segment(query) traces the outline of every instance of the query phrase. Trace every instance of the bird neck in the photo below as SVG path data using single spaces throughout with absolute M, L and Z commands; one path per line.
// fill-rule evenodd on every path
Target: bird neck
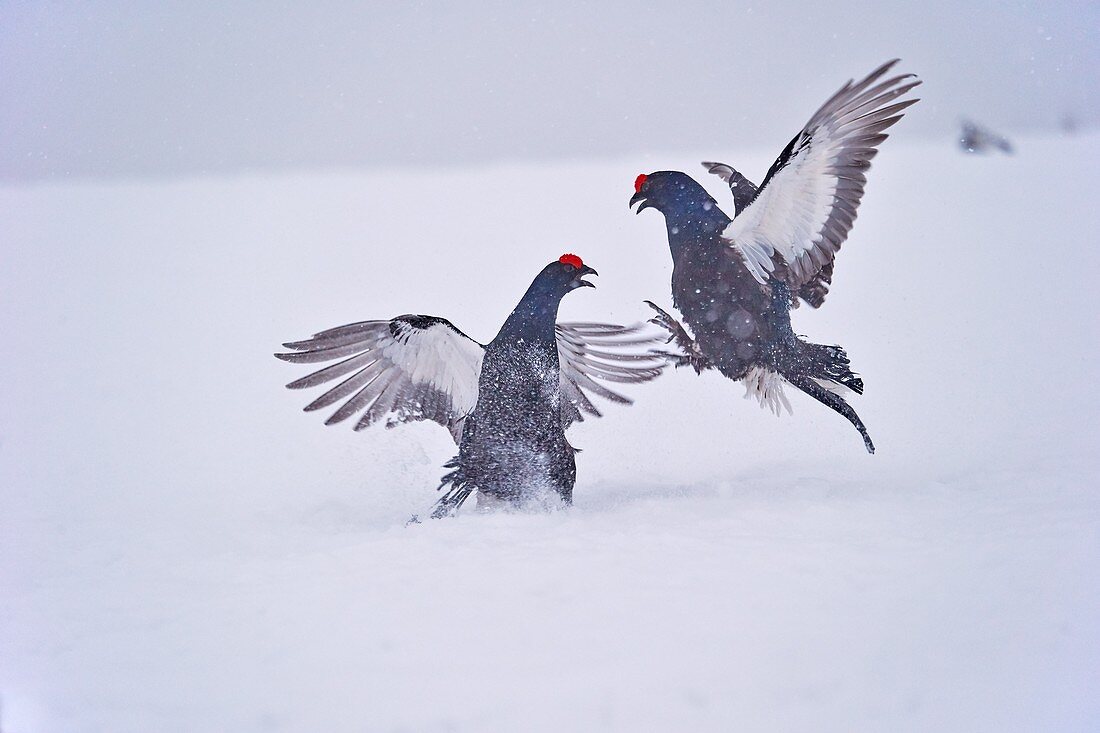
M 536 284 L 532 285 L 510 314 L 494 341 L 520 341 L 552 344 L 556 343 L 555 327 L 561 296 L 548 293 L 539 288 Z
M 685 249 L 693 249 L 703 243 L 711 240 L 723 231 L 732 220 L 715 204 L 708 199 L 698 203 L 694 202 L 690 205 L 669 207 L 664 212 L 669 244 L 674 258 Z

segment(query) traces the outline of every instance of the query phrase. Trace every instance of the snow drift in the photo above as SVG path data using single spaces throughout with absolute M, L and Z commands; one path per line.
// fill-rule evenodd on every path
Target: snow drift
M 490 338 L 539 265 L 573 250 L 602 272 L 598 288 L 567 300 L 562 319 L 631 322 L 648 316 L 643 297 L 668 306 L 670 259 L 659 223 L 627 211 L 635 174 L 660 167 L 688 170 L 725 202 L 729 194 L 696 163 L 715 155 L 758 177 L 771 161 L 768 152 L 705 150 L 697 157 L 443 170 L 199 179 L 168 183 L 46 185 L 0 188 L 5 233 L 0 305 L 5 357 L 0 364 L 0 699 L 3 731 L 704 730 L 1087 731 L 1099 726 L 1100 624 L 1097 343 L 1100 136 L 1020 140 L 1016 157 L 967 158 L 948 144 L 904 144 L 904 124 L 877 159 L 857 225 L 839 258 L 829 302 L 793 313 L 796 330 L 821 343 L 843 343 L 868 388 L 855 402 L 880 451 L 869 457 L 847 422 L 801 394 L 790 395 L 795 415 L 777 417 L 744 400 L 738 384 L 681 370 L 630 390 L 637 403 L 573 427 L 569 439 L 580 449 L 574 509 L 551 514 L 474 515 L 404 528 L 409 513 L 428 507 L 452 445 L 444 429 L 429 423 L 355 433 L 301 412 L 301 397 L 282 388 L 299 373 L 271 357 L 281 342 L 341 323 L 413 312 L 445 316 L 476 339 Z

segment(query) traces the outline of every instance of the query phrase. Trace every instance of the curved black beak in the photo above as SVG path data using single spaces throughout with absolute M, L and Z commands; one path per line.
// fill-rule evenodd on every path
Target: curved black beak
M 574 280 L 577 284 L 577 287 L 589 287 L 596 288 L 595 284 L 581 279 L 584 276 L 589 274 L 598 276 L 598 272 L 594 269 L 584 264 L 579 270 Z
M 640 202 L 641 204 L 635 213 L 639 213 L 643 210 L 650 207 L 646 199 L 646 196 L 643 192 L 639 191 L 632 196 L 630 200 L 629 205 L 631 208 Z

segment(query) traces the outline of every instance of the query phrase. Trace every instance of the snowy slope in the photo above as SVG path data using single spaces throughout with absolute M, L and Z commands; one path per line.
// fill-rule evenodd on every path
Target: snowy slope
M 947 145 L 907 144 L 902 129 L 878 157 L 858 223 L 839 258 L 834 289 L 823 310 L 795 312 L 795 329 L 818 341 L 844 344 L 868 388 L 854 403 L 879 447 L 871 457 L 845 420 L 794 392 L 794 417 L 776 418 L 743 398 L 739 384 L 681 371 L 630 391 L 638 401 L 569 432 L 580 453 L 575 508 L 551 515 L 476 515 L 404 528 L 408 515 L 427 506 L 452 446 L 444 429 L 430 424 L 356 434 L 299 411 L 310 396 L 282 389 L 302 371 L 270 357 L 281 342 L 349 321 L 415 312 L 445 315 L 476 339 L 489 340 L 539 267 L 573 250 L 600 271 L 599 288 L 567 297 L 562 318 L 637 320 L 646 296 L 668 305 L 669 258 L 659 215 L 626 209 L 634 175 L 661 167 L 697 171 L 698 158 L 719 156 L 759 180 L 773 151 L 467 170 L 389 171 L 153 183 L 52 185 L 1 189 L 0 334 L 0 728 L 6 733 L 109 731 L 459 731 L 490 730 L 1083 731 L 1100 729 L 1100 461 L 1097 457 L 1100 136 L 1021 140 L 1017 157 L 964 157 Z M 705 182 L 722 202 L 728 198 L 717 179 Z

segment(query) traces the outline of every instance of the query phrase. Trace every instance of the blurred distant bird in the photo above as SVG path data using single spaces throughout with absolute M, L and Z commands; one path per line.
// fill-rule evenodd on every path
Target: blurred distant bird
M 309 412 L 346 400 L 325 423 L 334 424 L 359 413 L 358 431 L 389 415 L 388 428 L 407 421 L 432 420 L 449 429 L 460 453 L 445 465 L 453 470 L 444 476 L 440 488 L 451 486 L 431 511 L 434 518 L 453 514 L 474 490 L 486 504 L 571 503 L 576 472 L 573 449 L 566 440 L 564 430 L 587 414 L 601 416 L 585 391 L 627 405 L 632 401 L 594 380 L 624 383 L 646 382 L 660 375 L 666 359 L 648 350 L 661 340 L 659 334 L 645 334 L 646 326 L 627 327 L 594 323 L 555 323 L 562 296 L 580 287 L 595 287 L 582 277 L 597 272 L 575 255 L 567 254 L 544 267 L 491 342 L 483 347 L 441 317 L 408 314 L 389 320 L 359 322 L 323 331 L 307 340 L 283 344 L 293 351 L 275 356 L 293 363 L 337 362 L 287 385 L 295 390 L 343 379 L 304 409 Z
M 735 217 L 731 219 L 695 180 L 682 172 L 662 171 L 637 176 L 631 206 L 640 203 L 638 212 L 653 207 L 664 215 L 674 267 L 672 281 L 673 301 L 696 336 L 692 338 L 678 321 L 651 302 L 658 315 L 652 321 L 666 328 L 683 353 L 673 356 L 677 365 L 691 364 L 697 372 L 714 367 L 730 379 L 743 380 L 749 393 L 778 414 L 781 407 L 791 410 L 781 387 L 786 381 L 844 416 L 859 430 L 868 451 L 874 453 L 873 443 L 858 415 L 836 391 L 841 386 L 862 394 L 863 382 L 851 369 L 843 348 L 809 343 L 793 333 L 788 312 L 802 300 L 817 308 L 825 301 L 832 278 L 834 256 L 850 232 L 866 183 L 865 174 L 888 129 L 916 99 L 897 100 L 920 83 L 911 74 L 883 78 L 897 60 L 886 63 L 859 82 L 850 81 L 823 104 L 773 163 L 759 189 L 733 168 L 716 162 L 703 164 L 730 184 L 735 200 Z
M 998 150 L 1010 155 L 1014 152 L 1011 143 L 1004 137 L 993 132 L 987 128 L 968 120 L 962 120 L 959 141 L 960 148 L 966 153 L 984 153 L 993 150 Z

